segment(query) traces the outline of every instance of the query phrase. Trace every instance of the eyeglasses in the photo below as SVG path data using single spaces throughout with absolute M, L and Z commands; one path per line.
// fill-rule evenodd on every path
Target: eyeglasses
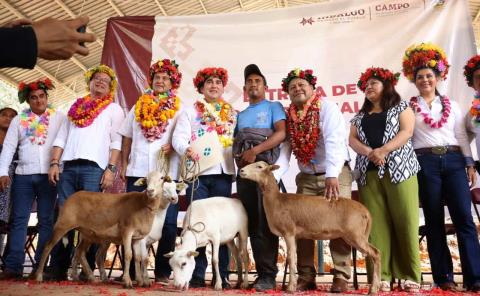
M 92 80 L 106 84 L 108 84 L 109 85 L 111 81 L 110 79 L 104 79 L 96 77 L 95 76 Z

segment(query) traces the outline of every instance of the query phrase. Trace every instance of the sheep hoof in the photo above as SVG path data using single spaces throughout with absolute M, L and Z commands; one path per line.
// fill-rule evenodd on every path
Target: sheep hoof
M 376 295 L 378 292 L 378 286 L 376 285 L 371 285 L 368 293 L 370 295 Z
M 144 278 L 143 283 L 143 285 L 141 286 L 146 287 L 151 287 L 152 285 L 152 281 L 148 278 Z
M 214 289 L 217 291 L 222 291 L 222 288 L 221 281 L 217 281 L 215 284 Z
M 123 283 L 124 288 L 133 288 L 133 285 L 131 280 L 130 278 L 128 279 L 124 279 L 124 285 Z
M 240 286 L 241 289 L 247 289 L 249 288 L 249 284 L 247 280 L 243 280 Z
M 35 281 L 39 282 L 43 282 L 43 272 L 37 272 L 35 275 L 34 280 L 35 278 Z
M 296 285 L 292 283 L 293 284 L 289 284 L 287 288 L 287 292 L 292 293 L 296 292 Z

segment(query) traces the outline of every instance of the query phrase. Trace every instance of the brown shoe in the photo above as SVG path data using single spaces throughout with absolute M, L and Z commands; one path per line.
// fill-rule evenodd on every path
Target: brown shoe
M 437 285 L 440 286 L 438 287 L 445 291 L 451 291 L 456 292 L 458 291 L 457 288 L 456 284 L 453 282 L 447 282 Z
M 332 293 L 343 293 L 347 291 L 348 289 L 348 283 L 346 280 L 336 277 L 338 278 L 334 278 L 330 291 Z
M 300 277 L 299 276 L 297 283 L 297 291 L 303 291 L 312 290 L 316 290 L 317 288 L 316 283 L 314 279 L 312 281 L 310 278 L 310 280 Z

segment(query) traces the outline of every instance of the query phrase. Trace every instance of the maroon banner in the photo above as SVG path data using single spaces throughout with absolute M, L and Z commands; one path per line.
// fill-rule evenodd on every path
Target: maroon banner
M 109 18 L 107 22 L 104 44 L 101 61 L 101 63 L 109 66 L 114 69 L 117 75 L 118 85 L 115 98 L 118 103 L 128 111 L 134 104 L 143 90 L 147 86 L 146 79 L 152 56 L 151 43 L 154 32 L 155 16 L 128 16 L 126 17 L 117 17 Z

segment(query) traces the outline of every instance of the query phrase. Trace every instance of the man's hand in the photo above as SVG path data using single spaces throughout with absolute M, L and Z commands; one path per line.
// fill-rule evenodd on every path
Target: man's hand
M 163 145 L 162 144 L 161 148 L 163 152 L 165 155 L 169 155 L 173 150 L 173 148 L 171 144 L 168 143 Z
M 13 28 L 19 26 L 27 25 L 31 25 L 32 23 L 33 22 L 29 19 L 27 19 L 21 18 L 23 19 L 19 19 L 11 21 L 10 21 L 1 25 L 0 27 L 5 28 Z
M 244 165 L 251 164 L 251 163 L 255 162 L 256 156 L 257 154 L 253 148 L 251 149 L 245 150 L 241 155 L 242 164 Z
M 11 181 L 9 176 L 1 176 L 0 179 L 0 191 L 5 191 L 10 184 Z
M 108 169 L 106 169 L 101 179 L 101 187 L 102 191 L 104 191 L 110 188 L 113 184 L 115 174 Z
M 332 177 L 327 177 L 325 180 L 325 197 L 329 202 L 333 197 L 333 200 L 337 200 L 339 195 L 339 185 L 338 178 Z
M 120 179 L 125 182 L 126 182 L 126 178 L 127 164 L 123 164 L 120 171 Z
M 467 174 L 468 180 L 470 184 L 470 188 L 474 187 L 476 183 L 476 179 L 477 179 L 475 168 L 471 166 L 469 166 L 467 170 Z
M 71 58 L 74 54 L 79 54 L 84 56 L 88 55 L 89 51 L 87 47 L 79 45 L 82 42 L 93 42 L 96 38 L 92 33 L 81 33 L 77 32 L 77 28 L 88 24 L 89 19 L 86 15 L 72 20 L 58 20 L 51 18 L 46 18 L 31 24 L 35 33 L 37 41 L 37 56 L 49 60 L 67 59 Z
M 185 154 L 188 158 L 193 159 L 195 158 L 195 154 L 192 148 L 190 147 L 189 146 L 186 150 Z
M 58 165 L 54 165 L 50 167 L 48 173 L 48 179 L 49 181 L 52 185 L 56 185 L 59 180 L 59 175 L 60 175 L 59 171 L 59 167 Z

